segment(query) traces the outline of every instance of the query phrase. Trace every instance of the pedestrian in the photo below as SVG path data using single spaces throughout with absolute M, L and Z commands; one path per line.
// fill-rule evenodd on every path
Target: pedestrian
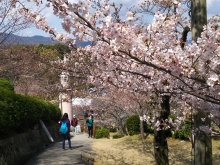
M 93 122 L 94 120 L 92 115 L 90 115 L 88 119 L 86 121 L 88 128 L 88 134 L 89 134 L 88 138 L 92 138 L 93 134 Z
M 61 119 L 60 124 L 60 132 L 62 136 L 62 149 L 65 150 L 65 141 L 67 137 L 69 148 L 70 149 L 72 149 L 71 145 L 70 136 L 70 120 L 68 118 L 68 114 L 66 113 L 65 112 Z
M 75 137 L 77 130 L 76 132 L 77 128 L 76 128 L 78 124 L 78 121 L 75 115 L 73 115 L 73 117 L 71 121 L 72 129 L 73 134 Z

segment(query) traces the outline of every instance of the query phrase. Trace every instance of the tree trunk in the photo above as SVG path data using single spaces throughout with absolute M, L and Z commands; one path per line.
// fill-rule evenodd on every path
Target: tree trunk
M 209 134 L 202 131 L 198 131 L 198 129 L 195 133 L 195 139 L 194 156 L 194 164 L 197 165 L 212 165 L 212 146 L 211 137 L 211 133 Z M 209 114 L 205 114 L 198 111 L 197 113 L 194 113 L 194 123 L 195 129 L 198 128 L 203 125 L 211 127 L 210 126 L 210 118 L 209 120 L 206 116 Z M 200 119 L 202 118 L 206 118 L 204 122 Z
M 163 128 L 159 131 L 158 131 L 154 129 L 154 152 L 156 163 L 156 165 L 169 165 L 168 156 L 168 146 L 166 138 L 165 129 L 164 131 Z M 161 105 L 162 111 L 160 112 L 160 116 L 158 117 L 159 121 L 161 119 L 165 120 L 166 118 L 167 120 L 170 113 L 170 103 L 169 105 L 170 96 L 162 96 L 162 99 L 163 101 Z
M 204 132 L 200 131 L 195 131 L 195 138 L 194 157 L 194 161 L 195 165 L 212 165 L 212 144 L 210 135 Z M 191 23 L 192 35 L 192 39 L 197 42 L 198 37 L 200 37 L 203 30 L 203 26 L 207 24 L 207 13 L 206 0 L 192 0 L 191 3 Z M 201 113 L 203 112 L 198 111 L 194 116 L 194 123 L 195 127 L 193 128 L 197 129 L 201 126 L 203 125 L 210 126 L 210 121 L 207 117 L 207 114 Z M 201 118 L 202 118 L 206 118 L 205 124 L 204 122 L 203 124 Z
M 123 122 L 123 118 L 122 120 L 119 116 L 117 122 L 118 120 L 118 126 L 120 134 L 124 135 L 128 135 L 128 132 L 127 134 L 125 123 Z
M 140 135 L 141 139 L 144 139 L 144 127 L 143 120 L 140 120 Z
M 203 32 L 203 26 L 207 24 L 207 15 L 206 4 L 206 0 L 191 0 L 191 24 L 192 34 L 192 38 L 194 41 L 198 41 L 197 40 L 201 35 L 202 30 Z

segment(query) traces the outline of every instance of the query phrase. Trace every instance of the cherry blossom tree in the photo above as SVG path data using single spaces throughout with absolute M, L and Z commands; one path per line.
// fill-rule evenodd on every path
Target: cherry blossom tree
M 147 107 L 142 103 L 146 101 L 146 96 L 136 95 L 134 97 L 133 93 L 128 92 L 124 91 L 120 91 L 117 89 L 110 89 L 108 90 L 107 90 L 106 94 L 101 96 L 92 96 L 93 100 L 91 106 L 97 111 L 99 118 L 107 124 L 109 120 L 110 121 L 112 122 L 112 117 L 114 120 L 114 122 L 119 129 L 119 132 L 127 135 L 127 133 L 125 125 L 125 119 L 126 119 L 132 115 L 137 114 L 141 116 L 145 113 L 147 113 Z
M 15 1 L 1 0 L 0 3 L 0 45 L 9 44 L 13 43 L 18 42 L 17 40 L 10 37 L 8 37 L 12 34 L 17 33 L 26 28 L 30 27 L 32 23 L 28 20 L 24 19 L 18 12 L 14 6 Z
M 178 30 L 189 31 L 184 27 L 190 27 L 190 19 L 183 16 L 184 9 L 182 10 L 180 2 L 186 1 L 161 0 L 155 1 L 147 1 L 147 7 L 153 2 L 158 2 L 154 4 L 160 10 L 154 13 L 154 17 L 151 24 L 146 25 L 135 11 L 130 11 L 126 13 L 127 18 L 124 20 L 119 17 L 120 8 L 116 7 L 114 3 L 97 1 L 97 10 L 92 10 L 92 2 L 96 2 L 87 0 L 72 3 L 66 0 L 47 0 L 47 7 L 51 6 L 54 10 L 54 14 L 63 20 L 62 25 L 68 34 L 72 34 L 73 36 L 56 32 L 55 28 L 48 25 L 45 18 L 33 11 L 22 6 L 19 10 L 23 17 L 34 22 L 38 28 L 50 33 L 52 38 L 72 46 L 74 45 L 75 41 L 92 41 L 93 45 L 82 48 L 77 48 L 77 52 L 84 58 L 89 58 L 97 68 L 91 75 L 90 82 L 96 85 L 109 86 L 113 85 L 127 90 L 133 92 L 157 93 L 160 97 L 158 101 L 167 112 L 162 115 L 164 120 L 168 117 L 169 109 L 169 101 L 171 96 L 176 96 L 176 99 L 180 99 L 184 100 L 193 107 L 202 112 L 209 112 L 213 115 L 212 120 L 220 127 L 219 117 L 220 93 L 219 81 L 220 28 L 217 27 L 215 21 L 210 20 L 208 24 L 203 27 L 203 31 L 200 38 L 187 45 L 184 44 L 185 38 L 180 37 Z M 38 5 L 41 3 L 37 0 L 32 0 Z M 168 157 L 162 164 L 168 164 Z M 219 17 L 214 18 L 219 20 Z M 173 2 L 175 7 L 173 9 Z
M 73 32 L 76 33 L 75 40 L 84 40 L 89 39 L 95 42 L 95 46 L 88 46 L 83 50 L 91 54 L 92 60 L 96 60 L 99 67 L 109 72 L 109 76 L 107 77 L 108 72 L 102 75 L 104 81 L 106 77 L 113 82 L 117 80 L 122 85 L 127 85 L 131 90 L 138 89 L 146 91 L 146 86 L 152 90 L 154 85 L 159 91 L 159 89 L 164 93 L 171 93 L 175 91 L 181 93 L 192 96 L 213 103 L 218 104 L 218 92 L 213 92 L 214 88 L 218 86 L 217 77 L 214 72 L 217 68 L 217 64 L 213 63 L 205 65 L 205 55 L 214 51 L 213 58 L 217 58 L 216 55 L 218 52 L 218 29 L 213 29 L 211 24 L 206 26 L 201 36 L 202 38 L 198 40 L 198 44 L 194 43 L 186 46 L 183 51 L 178 45 L 179 41 L 175 32 L 177 21 L 183 21 L 181 17 L 173 16 L 171 11 L 169 16 L 157 12 L 151 25 L 145 28 L 135 24 L 135 18 L 133 13 L 128 13 L 128 19 L 121 23 L 116 22 L 110 15 L 104 16 L 110 13 L 110 5 L 104 3 L 100 11 L 96 11 L 94 16 L 88 19 L 89 15 L 89 1 L 70 4 L 66 1 L 57 1 L 54 5 L 55 14 L 59 15 L 66 14 L 65 19 L 74 14 L 82 22 L 76 22 L 76 24 L 68 24 L 69 28 L 75 28 Z M 51 33 L 59 40 L 71 44 L 69 38 L 58 33 L 57 36 L 55 31 L 47 25 L 44 19 L 40 20 L 34 22 L 43 30 Z M 32 15 L 27 10 L 25 14 L 25 9 L 21 9 L 24 15 L 33 20 L 38 15 Z M 135 82 L 131 83 L 129 77 L 133 71 L 139 79 Z M 123 73 L 127 76 L 127 80 L 122 83 L 120 80 L 124 80 Z M 202 74 L 205 68 L 203 67 L 208 67 L 206 75 Z M 205 41 L 208 41 L 214 45 L 212 46 L 205 44 Z M 204 91 L 207 95 L 198 95 Z M 198 85 L 202 83 L 205 85 L 203 88 Z M 98 15 L 101 11 L 104 12 L 104 15 Z M 115 65 L 119 60 L 121 65 Z M 139 82 L 143 84 L 137 88 Z M 62 10 L 57 8 L 59 5 Z M 98 19 L 101 21 L 99 25 Z M 76 8 L 80 6 L 82 8 Z M 76 21 L 74 19 L 70 21 Z M 202 57 L 200 54 L 202 51 Z M 148 81 L 146 81 L 152 79 L 154 80 Z M 204 48 L 206 48 L 203 53 Z

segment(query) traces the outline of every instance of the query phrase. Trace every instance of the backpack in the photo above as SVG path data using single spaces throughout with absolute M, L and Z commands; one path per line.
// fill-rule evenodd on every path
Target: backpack
M 68 132 L 67 123 L 66 122 L 62 122 L 60 129 L 60 131 L 62 134 L 66 134 Z

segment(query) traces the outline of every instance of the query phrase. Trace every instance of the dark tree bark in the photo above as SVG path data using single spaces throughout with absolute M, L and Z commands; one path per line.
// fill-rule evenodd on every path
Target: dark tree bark
M 140 135 L 141 139 L 144 139 L 144 127 L 143 120 L 140 120 Z
M 126 127 L 124 122 L 123 119 L 119 118 L 118 121 L 118 126 L 120 134 L 124 135 L 128 135 L 127 130 L 126 132 Z
M 156 163 L 158 165 L 169 165 L 168 156 L 168 144 L 166 138 L 165 129 L 164 131 L 161 125 L 161 130 L 159 131 L 158 132 L 155 128 L 154 131 L 154 151 Z M 161 97 L 163 101 L 161 105 L 162 111 L 160 112 L 160 116 L 158 118 L 159 120 L 163 120 L 168 119 L 168 117 L 170 113 L 170 105 L 169 100 L 170 102 L 170 96 L 165 96 L 167 95 Z
M 195 131 L 195 138 L 194 157 L 194 164 L 197 165 L 212 165 L 212 146 L 211 137 L 209 134 L 202 131 Z M 202 30 L 203 32 L 203 26 L 207 24 L 207 11 L 206 0 L 192 0 L 191 3 L 191 20 L 192 38 L 195 42 L 201 35 Z M 203 125 L 208 126 L 210 126 L 210 121 L 207 116 L 209 115 L 205 112 L 203 112 L 197 111 L 194 115 L 194 125 L 196 130 L 199 130 L 199 127 Z M 206 122 L 202 122 L 201 118 L 205 118 Z
M 208 114 L 202 113 L 200 111 L 196 111 L 198 112 L 194 113 L 194 126 L 197 131 L 195 131 L 194 157 L 194 164 L 197 165 L 212 165 L 212 148 L 211 133 L 208 133 L 203 131 L 199 129 L 198 128 L 203 125 L 206 126 L 210 127 L 211 121 L 207 117 Z M 201 118 L 206 118 L 205 121 L 202 121 Z

